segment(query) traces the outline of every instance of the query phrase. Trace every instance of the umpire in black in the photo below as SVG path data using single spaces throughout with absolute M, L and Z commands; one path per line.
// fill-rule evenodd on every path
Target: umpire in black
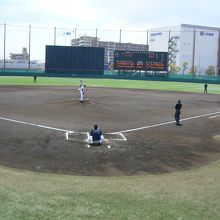
M 175 106 L 175 112 L 174 117 L 176 121 L 176 125 L 179 126 L 183 125 L 179 123 L 180 117 L 181 112 L 180 111 L 182 107 L 181 101 L 179 99 L 178 102 Z

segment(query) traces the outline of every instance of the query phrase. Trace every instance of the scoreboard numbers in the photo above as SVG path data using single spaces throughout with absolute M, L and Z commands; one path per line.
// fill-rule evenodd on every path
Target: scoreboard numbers
M 166 52 L 145 51 L 127 51 L 115 50 L 114 53 L 114 70 L 130 70 L 151 71 L 162 71 L 167 72 L 168 70 L 168 53 Z

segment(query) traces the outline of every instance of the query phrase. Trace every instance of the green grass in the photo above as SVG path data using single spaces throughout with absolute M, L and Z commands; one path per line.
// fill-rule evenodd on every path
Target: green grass
M 51 220 L 79 219 L 110 220 L 114 219 L 149 220 L 220 220 L 220 160 L 201 168 L 188 171 L 174 173 L 161 175 L 150 175 L 126 177 L 85 177 L 62 175 L 57 175 L 42 173 L 17 170 L 0 166 L 0 219 L 3 220 Z M 114 80 L 100 79 L 85 79 L 85 83 L 89 86 L 149 89 L 154 89 L 193 92 L 203 93 L 203 84 L 145 81 Z M 0 77 L 0 85 L 56 85 L 79 86 L 79 79 L 53 78 L 38 78 L 36 83 L 33 82 L 33 78 L 25 77 Z M 220 85 L 209 85 L 209 93 L 220 94 Z M 215 139 L 220 140 L 218 135 Z
M 177 91 L 193 92 L 198 93 L 203 93 L 204 84 L 198 83 L 171 82 L 153 81 L 131 80 L 126 80 L 104 79 L 84 79 L 85 84 L 90 87 L 106 87 L 123 88 L 146 89 L 162 90 Z M 79 78 L 60 78 L 38 77 L 35 84 L 32 77 L 0 77 L 0 85 L 34 85 L 67 86 L 79 86 Z M 208 93 L 215 94 L 220 94 L 220 84 L 209 84 L 208 89 Z
M 56 175 L 14 170 L 8 168 L 0 167 L 0 218 L 5 220 L 14 219 L 18 220 L 45 219 L 117 219 L 170 220 L 174 219 L 199 220 L 220 220 L 220 160 L 205 167 L 189 171 L 160 175 L 149 175 L 133 177 L 85 177 L 62 175 Z

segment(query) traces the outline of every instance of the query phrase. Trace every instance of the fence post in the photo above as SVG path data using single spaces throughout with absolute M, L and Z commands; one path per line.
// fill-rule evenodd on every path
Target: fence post
M 146 45 L 147 43 L 146 47 L 146 50 L 149 51 L 149 33 L 147 29 L 147 38 Z
M 54 27 L 54 47 L 56 44 L 56 27 Z
M 193 35 L 193 44 L 192 59 L 192 75 L 196 74 L 195 73 L 195 50 L 196 36 L 196 31 L 194 28 Z
M 119 49 L 121 49 L 121 30 L 120 28 L 119 37 Z
M 220 30 L 218 33 L 218 47 L 217 62 L 217 67 L 216 76 L 220 76 Z
M 97 48 L 98 46 L 98 36 L 97 38 L 98 32 L 97 27 L 96 30 L 96 42 L 95 43 Z
M 77 29 L 76 27 L 74 33 L 75 31 L 75 41 L 77 37 Z
M 6 50 L 6 24 L 4 24 L 4 70 L 5 68 L 5 64 L 6 54 L 5 56 Z
M 30 64 L 31 50 L 31 24 L 29 27 L 29 57 L 28 68 L 30 71 Z

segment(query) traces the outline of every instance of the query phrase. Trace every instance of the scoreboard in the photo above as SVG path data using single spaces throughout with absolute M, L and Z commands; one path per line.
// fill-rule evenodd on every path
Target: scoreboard
M 72 74 L 78 74 L 103 75 L 104 73 L 104 48 L 98 47 L 80 47 L 66 46 L 62 46 L 46 45 L 45 72 L 49 73 Z
M 168 53 L 166 52 L 145 51 L 127 51 L 115 50 L 114 53 L 114 70 L 132 70 L 153 71 L 168 71 Z

